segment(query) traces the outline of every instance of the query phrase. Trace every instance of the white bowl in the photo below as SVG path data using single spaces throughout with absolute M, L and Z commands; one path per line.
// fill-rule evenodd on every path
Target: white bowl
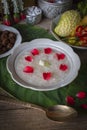
M 8 57 L 7 62 L 7 69 L 9 73 L 10 73 L 12 78 L 15 82 L 23 87 L 35 90 L 41 91 L 45 91 L 52 90 L 65 86 L 70 83 L 77 77 L 79 69 L 80 69 L 80 60 L 78 56 L 73 50 L 72 48 L 65 44 L 61 42 L 55 41 L 48 39 L 40 38 L 42 39 L 37 39 L 33 40 L 30 42 L 26 42 L 20 45 L 14 50 L 13 54 Z M 38 68 L 37 72 L 39 73 L 33 73 L 33 75 L 36 79 L 37 77 L 38 86 L 37 83 L 35 81 L 35 79 L 33 79 L 34 81 L 33 83 L 29 83 L 32 81 L 28 79 L 31 78 L 31 77 L 32 75 L 25 74 L 25 79 L 24 78 L 22 74 L 19 75 L 18 71 L 17 73 L 17 69 L 21 71 L 19 72 L 24 72 L 19 69 L 23 66 L 24 67 L 27 62 L 26 62 L 24 57 L 25 57 L 26 54 L 24 53 L 28 52 L 29 56 L 31 53 L 30 53 L 32 49 L 37 48 L 39 49 L 50 48 L 48 47 L 52 48 L 53 52 L 56 52 L 49 55 L 47 55 L 48 60 L 49 62 L 50 57 L 53 58 L 50 63 L 52 65 L 53 65 L 53 69 L 51 66 L 51 70 L 50 68 L 44 68 L 51 71 L 53 71 L 54 77 L 54 78 L 50 81 L 43 81 L 43 84 L 39 84 L 41 83 L 40 81 L 42 80 L 39 74 L 41 74 L 38 72 L 40 72 Z M 60 72 L 60 77 L 56 75 L 56 71 L 54 71 L 54 69 L 56 66 L 53 55 L 54 54 L 56 53 L 61 53 L 65 54 L 66 58 L 66 59 L 61 61 L 57 61 L 57 65 L 58 64 L 60 65 L 63 61 L 63 64 L 66 63 L 68 64 L 68 70 L 69 71 L 65 72 L 58 70 L 58 75 Z M 36 67 L 35 69 L 39 67 L 39 68 L 44 69 L 42 64 L 39 62 L 35 62 L 29 63 L 28 61 L 28 65 L 30 64 L 35 67 Z M 55 79 L 55 75 L 56 77 L 56 83 L 53 82 L 53 79 Z M 44 57 L 38 59 L 43 61 L 43 59 Z M 17 67 L 18 61 L 19 63 L 19 67 Z M 20 57 L 23 56 L 22 59 L 22 61 Z M 28 77 L 26 76 L 30 76 L 30 77 L 26 78 Z M 28 83 L 26 79 L 29 81 Z M 42 53 L 40 53 L 41 54 L 42 56 Z M 38 57 L 37 55 L 37 57 L 36 60 Z M 22 63 L 19 62 L 21 61 Z M 39 63 L 41 64 L 36 64 Z M 41 52 L 41 50 L 39 51 Z M 41 73 L 42 75 L 42 72 Z M 44 85 L 45 84 L 47 85 Z
M 81 46 L 72 45 L 62 40 L 54 31 L 55 27 L 56 27 L 61 16 L 60 14 L 59 16 L 58 16 L 52 20 L 52 21 L 50 29 L 52 34 L 57 40 L 62 42 L 72 47 L 77 49 L 86 50 L 87 48 L 87 47 Z
M 6 53 L 0 54 L 0 58 L 1 58 L 5 57 L 11 54 L 12 52 L 13 54 L 13 51 L 17 46 L 21 44 L 22 39 L 21 35 L 18 30 L 13 27 L 8 26 L 0 24 L 0 31 L 4 31 L 7 30 L 12 32 L 16 34 L 16 40 L 13 47 L 8 51 L 4 52 Z

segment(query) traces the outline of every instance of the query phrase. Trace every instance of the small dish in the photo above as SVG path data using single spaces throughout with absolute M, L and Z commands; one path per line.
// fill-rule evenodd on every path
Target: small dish
M 13 27 L 0 24 L 0 31 L 5 31 L 6 30 L 14 33 L 15 35 L 16 33 L 16 40 L 13 47 L 9 50 L 1 54 L 0 53 L 0 58 L 6 57 L 6 56 L 10 55 L 17 46 L 21 44 L 22 39 L 21 35 L 18 30 Z
M 11 76 L 14 81 L 23 87 L 33 89 L 33 90 L 44 91 L 52 90 L 65 86 L 70 83 L 77 77 L 80 66 L 81 65 L 80 60 L 78 56 L 73 50 L 71 47 L 61 42 L 55 41 L 49 39 L 41 38 L 42 39 L 37 39 L 33 40 L 30 42 L 26 42 L 18 46 L 10 56 L 8 57 L 7 62 L 7 69 Z M 44 53 L 45 48 L 46 49 L 48 49 L 48 54 Z M 31 53 L 32 51 L 33 50 L 34 50 L 36 54 L 36 56 Z M 45 71 L 45 76 L 46 77 L 42 76 Z M 39 51 L 39 55 L 37 54 L 37 50 Z M 28 62 L 24 59 L 28 58 Z M 27 65 L 29 67 L 27 68 Z M 50 52 L 51 49 L 51 54 Z M 57 56 L 58 53 L 58 58 Z M 62 69 L 60 68 L 63 67 Z M 30 62 L 31 60 L 32 62 Z M 34 69 L 34 73 L 33 71 Z M 33 61 L 32 60 L 33 58 Z
M 85 50 L 87 49 L 87 47 L 81 46 L 72 45 L 64 41 L 54 32 L 54 28 L 56 27 L 61 16 L 62 15 L 58 15 L 57 17 L 52 20 L 51 28 L 51 32 L 54 37 L 59 41 L 61 41 L 66 44 L 67 44 L 72 47 L 75 48 Z

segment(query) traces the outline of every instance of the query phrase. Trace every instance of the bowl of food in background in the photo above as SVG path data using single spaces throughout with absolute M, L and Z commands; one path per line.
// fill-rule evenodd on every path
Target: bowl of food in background
M 51 32 L 56 39 L 65 43 L 66 44 L 67 44 L 74 48 L 81 49 L 87 49 L 87 16 L 85 16 L 82 18 L 80 14 L 77 10 L 69 10 L 67 11 L 66 11 L 52 20 L 51 28 Z
M 72 6 L 73 0 L 38 0 L 38 5 L 42 10 L 44 16 L 46 16 L 46 17 L 51 19 L 56 17 L 57 16 L 61 13 L 72 8 Z
M 10 55 L 17 46 L 21 44 L 22 39 L 21 35 L 18 30 L 13 27 L 11 27 L 4 25 L 0 24 L 0 58 L 6 57 L 6 56 Z

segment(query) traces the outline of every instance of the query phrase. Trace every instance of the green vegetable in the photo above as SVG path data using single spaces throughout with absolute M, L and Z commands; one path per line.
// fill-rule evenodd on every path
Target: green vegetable
M 69 37 L 68 39 L 68 43 L 72 45 L 76 44 L 77 40 L 77 38 L 75 37 Z
M 81 17 L 78 11 L 74 10 L 69 10 L 67 11 L 62 14 L 58 23 L 54 30 L 55 33 L 61 37 L 65 37 L 70 35 L 71 33 L 75 28 L 77 26 L 81 19 Z

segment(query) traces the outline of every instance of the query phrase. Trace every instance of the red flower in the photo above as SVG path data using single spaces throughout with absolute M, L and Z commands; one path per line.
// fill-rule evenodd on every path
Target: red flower
M 31 56 L 26 56 L 25 59 L 26 60 L 30 62 L 34 61 L 33 60 L 33 57 Z
M 4 24 L 8 26 L 12 25 L 11 24 L 10 16 L 9 15 L 5 15 L 3 20 L 3 24 Z
M 60 70 L 65 71 L 68 69 L 68 66 L 64 64 L 61 64 L 59 68 Z
M 65 54 L 61 53 L 61 54 L 56 53 L 57 59 L 59 60 L 63 60 L 65 58 Z
M 67 96 L 66 99 L 67 104 L 72 105 L 76 104 L 75 103 L 74 98 L 71 96 Z
M 13 16 L 15 24 L 16 22 L 17 24 L 20 20 L 20 17 L 18 13 L 15 13 Z
M 81 99 L 85 98 L 86 96 L 86 92 L 81 91 L 77 93 L 76 96 L 77 97 Z
M 87 109 L 87 104 L 83 104 L 80 106 L 84 109 Z
M 26 16 L 25 14 L 21 12 L 20 16 L 22 21 L 23 20 L 27 17 Z
M 45 54 L 50 54 L 52 51 L 52 49 L 50 48 L 45 48 L 44 50 Z
M 3 23 L 5 25 L 10 26 L 11 24 L 10 20 L 4 20 Z
M 39 50 L 38 49 L 34 49 L 31 51 L 32 55 L 35 55 L 33 56 L 38 55 L 39 55 Z
M 24 72 L 29 73 L 33 73 L 34 70 L 32 66 L 26 66 L 23 71 Z
M 49 80 L 50 79 L 52 75 L 51 72 L 44 72 L 43 75 L 44 80 Z

